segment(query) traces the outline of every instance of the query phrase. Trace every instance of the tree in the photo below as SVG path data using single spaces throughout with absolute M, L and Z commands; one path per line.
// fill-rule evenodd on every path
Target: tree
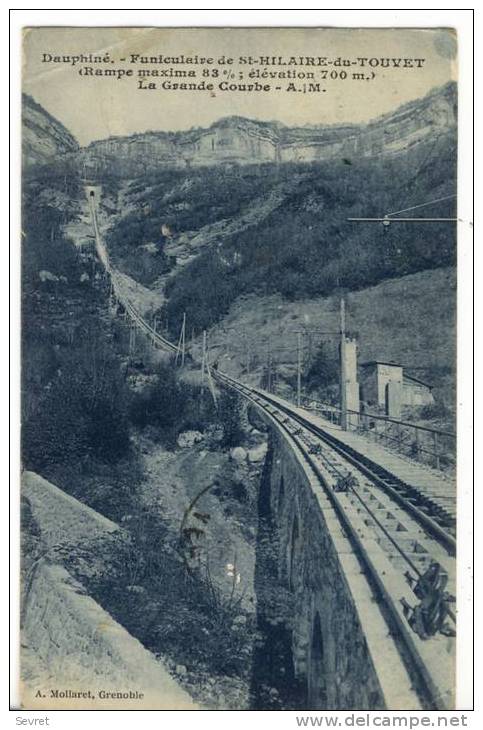
M 243 430 L 241 425 L 242 411 L 242 404 L 239 395 L 235 392 L 224 390 L 219 401 L 219 416 L 224 430 L 223 445 L 227 447 L 235 447 L 239 445 L 243 439 Z
M 319 390 L 338 383 L 339 379 L 339 359 L 337 349 L 334 345 L 330 345 L 322 341 L 316 350 L 303 379 L 305 388 L 309 390 Z

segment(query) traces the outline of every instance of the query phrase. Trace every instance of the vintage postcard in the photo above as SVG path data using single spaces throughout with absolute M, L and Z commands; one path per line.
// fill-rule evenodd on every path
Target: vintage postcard
M 456 488 L 457 34 L 452 28 L 272 28 L 32 27 L 23 30 L 22 161 L 22 307 L 21 698 L 25 709 L 448 710 L 455 709 L 456 601 Z

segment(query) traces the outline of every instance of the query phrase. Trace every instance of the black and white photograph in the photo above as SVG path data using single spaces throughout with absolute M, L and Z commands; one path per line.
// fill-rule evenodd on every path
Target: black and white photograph
M 20 697 L 25 710 L 455 711 L 458 636 L 457 427 L 458 34 L 454 28 L 57 27 L 24 27 L 22 42 L 21 304 Z

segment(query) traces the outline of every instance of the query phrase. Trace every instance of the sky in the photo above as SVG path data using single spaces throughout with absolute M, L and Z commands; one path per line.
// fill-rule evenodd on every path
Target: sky
M 402 104 L 423 96 L 432 89 L 456 78 L 456 37 L 451 29 L 434 29 L 234 28 L 86 28 L 24 28 L 23 59 L 23 90 L 66 126 L 82 145 L 114 135 L 126 135 L 152 130 L 174 131 L 208 126 L 221 117 L 238 115 L 264 121 L 278 121 L 286 125 L 362 123 L 393 110 Z M 246 76 L 247 70 L 260 67 L 238 66 L 238 56 L 284 56 L 320 56 L 330 58 L 425 58 L 422 68 L 349 67 L 349 79 L 318 80 L 326 89 L 325 93 L 219 91 L 216 85 L 233 71 L 235 78 L 228 83 L 241 83 L 238 77 L 240 70 Z M 93 67 L 136 71 L 147 66 L 119 61 L 133 53 L 148 56 L 188 56 L 233 57 L 237 62 L 231 66 L 213 64 L 220 73 L 213 91 L 138 90 L 136 78 L 84 77 L 77 72 L 86 64 L 72 65 L 42 62 L 43 54 L 76 56 L 82 53 L 101 55 L 110 53 L 110 65 L 97 64 Z M 376 73 L 373 80 L 352 80 L 351 73 L 367 71 Z M 313 71 L 307 66 L 271 67 L 266 70 Z M 267 79 L 259 83 L 285 86 L 291 81 Z M 329 73 L 338 69 L 333 64 L 325 68 Z M 189 69 L 195 66 L 177 65 L 172 68 Z M 151 68 L 167 69 L 170 65 L 156 65 Z M 297 89 L 304 82 L 296 80 Z

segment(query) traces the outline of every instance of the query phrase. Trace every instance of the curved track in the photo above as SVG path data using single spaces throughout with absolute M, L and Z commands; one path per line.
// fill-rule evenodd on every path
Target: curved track
M 247 385 L 219 371 L 213 371 L 213 377 L 220 386 L 234 390 L 264 413 L 266 418 L 282 433 L 312 471 L 320 487 L 329 498 L 358 560 L 397 644 L 410 675 L 417 679 L 423 705 L 430 709 L 446 709 L 441 687 L 447 684 L 442 680 L 428 647 L 410 628 L 400 595 L 407 595 L 413 604 L 418 602 L 411 590 L 434 561 L 443 567 L 449 577 L 449 590 L 454 589 L 455 521 L 452 516 L 417 489 L 405 483 L 369 458 L 357 452 L 321 426 L 316 425 L 294 406 L 259 389 Z M 148 336 L 153 345 L 170 353 L 178 353 L 177 346 L 156 332 L 126 297 L 119 283 L 118 274 L 110 263 L 108 253 L 100 236 L 93 197 L 88 196 L 94 228 L 97 253 L 111 280 L 113 293 L 135 325 Z M 391 576 L 381 569 L 381 558 L 390 564 Z M 447 620 L 454 629 L 455 617 L 453 611 L 447 610 Z M 394 579 L 400 592 L 394 597 Z
M 357 451 L 343 442 L 331 433 L 316 425 L 299 413 L 297 409 L 289 404 L 282 404 L 279 399 L 274 399 L 268 394 L 255 388 L 249 388 L 232 379 L 232 387 L 240 387 L 244 391 L 250 391 L 259 399 L 287 414 L 292 419 L 319 438 L 383 490 L 403 508 L 436 540 L 453 556 L 456 554 L 456 542 L 455 537 L 456 521 L 452 515 L 437 504 L 426 495 L 379 465 L 373 460 Z

